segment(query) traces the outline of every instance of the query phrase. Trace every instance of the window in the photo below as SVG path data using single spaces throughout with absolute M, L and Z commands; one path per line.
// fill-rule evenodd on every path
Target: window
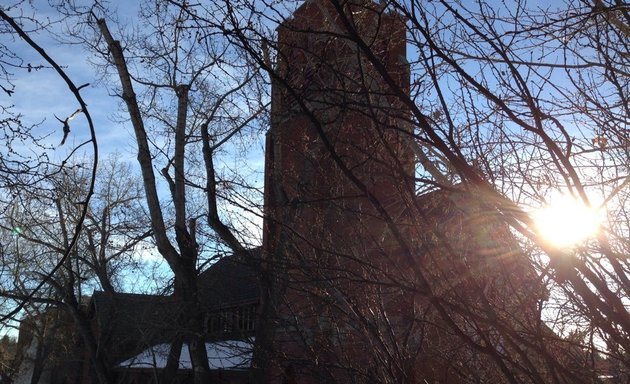
M 238 310 L 238 329 L 242 331 L 252 331 L 255 329 L 256 311 L 256 305 L 250 305 L 248 306 L 240 307 Z
M 241 306 L 221 309 L 221 310 L 208 314 L 207 325 L 207 329 L 210 334 L 221 334 L 252 331 L 255 329 L 257 306 L 253 304 L 251 305 Z

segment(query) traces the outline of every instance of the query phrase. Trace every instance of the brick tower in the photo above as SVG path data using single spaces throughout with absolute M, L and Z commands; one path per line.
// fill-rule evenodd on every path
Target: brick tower
M 261 298 L 261 314 L 273 319 L 257 338 L 270 353 L 265 363 L 271 367 L 270 383 L 373 383 L 379 377 L 395 382 L 417 383 L 430 382 L 459 383 L 478 376 L 489 382 L 503 382 L 501 369 L 487 356 L 480 355 L 461 337 L 463 333 L 476 337 L 496 337 L 496 329 L 472 328 L 469 317 L 487 318 L 489 305 L 494 308 L 491 320 L 498 316 L 519 331 L 539 322 L 536 305 L 544 294 L 531 267 L 508 228 L 481 199 L 456 190 L 414 195 L 414 155 L 406 144 L 413 133 L 409 115 L 400 100 L 409 92 L 409 70 L 405 55 L 405 20 L 368 0 L 307 0 L 278 30 L 278 53 L 277 76 L 273 78 L 271 127 L 267 136 L 263 263 L 267 284 Z
M 406 200 L 413 198 L 413 181 L 414 157 L 405 143 L 410 133 L 407 114 L 399 101 L 398 94 L 409 90 L 409 71 L 406 59 L 404 20 L 398 15 L 391 14 L 370 1 L 348 1 L 336 6 L 328 0 L 311 0 L 305 2 L 278 30 L 278 77 L 273 80 L 271 127 L 267 135 L 265 177 L 265 226 L 263 246 L 266 259 L 276 272 L 274 298 L 278 325 L 274 336 L 275 350 L 286 360 L 281 362 L 277 377 L 299 377 L 299 382 L 327 380 L 317 367 L 298 362 L 311 361 L 332 361 L 337 352 L 331 349 L 328 333 L 336 310 L 325 305 L 325 297 L 336 292 L 348 298 L 367 296 L 359 280 L 373 279 L 384 263 L 390 264 L 394 246 L 385 219 L 402 220 Z M 363 43 L 375 57 L 365 56 Z M 291 324 L 290 318 L 299 318 L 299 324 Z
M 347 235 L 352 225 L 356 231 L 356 219 L 365 220 L 376 202 L 395 217 L 401 208 L 401 195 L 412 193 L 414 156 L 405 144 L 411 126 L 405 122 L 406 115 L 395 92 L 409 92 L 409 71 L 405 56 L 405 24 L 400 16 L 387 14 L 371 1 L 342 2 L 344 16 L 327 0 L 312 0 L 304 3 L 278 30 L 278 68 L 281 78 L 274 80 L 272 88 L 272 118 L 266 146 L 266 206 L 269 217 L 267 235 L 273 237 L 279 230 L 276 225 L 305 226 L 311 234 L 315 227 L 321 227 L 324 231 Z M 361 39 L 377 56 L 376 60 L 383 68 L 377 68 L 361 51 L 356 38 Z M 382 225 L 377 229 L 372 222 L 370 234 L 382 237 Z M 387 79 L 396 84 L 393 88 L 387 84 Z

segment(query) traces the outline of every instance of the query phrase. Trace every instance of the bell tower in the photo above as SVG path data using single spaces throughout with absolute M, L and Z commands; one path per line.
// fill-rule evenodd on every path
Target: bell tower
M 404 107 L 399 100 L 399 93 L 407 93 L 409 89 L 409 69 L 406 57 L 404 19 L 383 9 L 371 1 L 346 1 L 337 6 L 329 0 L 307 0 L 278 30 L 278 78 L 273 80 L 271 127 L 268 133 L 266 151 L 266 210 L 275 223 L 268 223 L 269 235 L 277 234 L 280 226 L 300 227 L 309 232 L 311 242 L 319 243 L 331 241 L 339 245 L 335 235 L 356 237 L 358 229 L 364 229 L 367 237 L 383 237 L 383 224 L 372 221 L 368 226 L 365 220 L 374 216 L 375 201 L 395 217 L 402 208 L 401 196 L 413 194 L 414 156 L 406 144 L 411 130 Z
M 271 126 L 267 135 L 265 173 L 265 222 L 263 245 L 264 261 L 275 274 L 275 284 L 266 300 L 274 301 L 275 323 L 274 349 L 283 357 L 279 378 L 300 377 L 299 382 L 326 382 L 318 368 L 294 365 L 288 361 L 332 361 L 335 355 L 328 346 L 316 344 L 328 339 L 333 317 L 339 319 L 336 309 L 327 305 L 326 297 L 340 293 L 349 300 L 364 300 L 369 295 L 355 279 L 373 279 L 383 266 L 390 267 L 397 251 L 386 220 L 404 220 L 406 204 L 414 198 L 414 156 L 407 144 L 412 132 L 409 116 L 398 97 L 409 93 L 409 68 L 406 60 L 405 20 L 370 1 L 358 0 L 339 1 L 323 0 L 308 0 L 278 28 L 276 76 L 273 80 Z M 305 351 L 311 351 L 318 356 L 307 356 Z

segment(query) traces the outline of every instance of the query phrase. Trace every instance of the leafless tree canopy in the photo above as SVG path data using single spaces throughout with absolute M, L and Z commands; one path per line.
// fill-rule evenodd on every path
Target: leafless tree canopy
M 80 6 L 64 2 L 49 10 L 68 23 L 62 40 L 83 46 L 117 107 L 116 120 L 131 127 L 142 189 L 119 190 L 121 185 L 135 183 L 114 177 L 69 167 L 77 162 L 48 159 L 44 138 L 3 100 L 0 124 L 8 148 L 0 154 L 3 271 L 21 277 L 10 290 L 2 284 L 11 314 L 16 303 L 39 302 L 73 308 L 79 328 L 83 281 L 96 281 L 105 292 L 123 290 L 117 270 L 129 268 L 124 256 L 150 241 L 175 276 L 169 291 L 183 304 L 176 320 L 184 324 L 173 345 L 189 342 L 196 383 L 207 381 L 210 370 L 204 344 L 204 312 L 200 309 L 198 275 L 221 254 L 233 253 L 259 272 L 261 294 L 251 380 L 262 382 L 456 382 L 567 383 L 627 379 L 630 323 L 627 298 L 630 294 L 628 192 L 629 179 L 630 6 L 622 0 L 575 0 L 558 3 L 515 1 L 402 1 L 324 0 L 269 2 L 244 0 L 200 2 L 159 0 L 143 2 L 132 26 L 121 24 L 114 8 L 97 2 Z M 52 70 L 66 82 L 90 128 L 89 101 L 54 60 L 53 47 L 43 49 L 28 37 L 57 29 L 21 3 L 0 7 L 2 36 L 22 39 L 42 57 L 41 66 L 25 62 L 11 44 L 0 45 L 0 90 L 9 98 L 20 90 L 15 80 L 34 71 Z M 559 247 L 545 239 L 531 213 L 560 193 L 572 196 L 587 206 L 601 209 L 605 218 L 596 236 L 571 246 Z M 73 108 L 56 115 L 63 142 L 73 129 Z M 93 354 L 98 380 L 107 382 L 108 368 Z M 261 149 L 267 131 L 263 210 Z M 161 379 L 172 380 L 177 368 L 169 364 Z M 26 142 L 35 146 L 31 156 L 20 152 Z M 39 255 L 38 260 L 20 257 L 25 251 Z M 263 244 L 260 259 L 250 249 Z

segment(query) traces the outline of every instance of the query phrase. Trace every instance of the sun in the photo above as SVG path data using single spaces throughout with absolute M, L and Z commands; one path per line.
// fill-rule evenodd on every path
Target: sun
M 577 245 L 590 238 L 596 235 L 602 222 L 602 215 L 600 210 L 588 206 L 578 199 L 569 195 L 560 195 L 553 199 L 546 205 L 533 213 L 533 217 L 536 228 L 539 234 L 546 242 L 555 247 L 560 248 L 568 248 Z

